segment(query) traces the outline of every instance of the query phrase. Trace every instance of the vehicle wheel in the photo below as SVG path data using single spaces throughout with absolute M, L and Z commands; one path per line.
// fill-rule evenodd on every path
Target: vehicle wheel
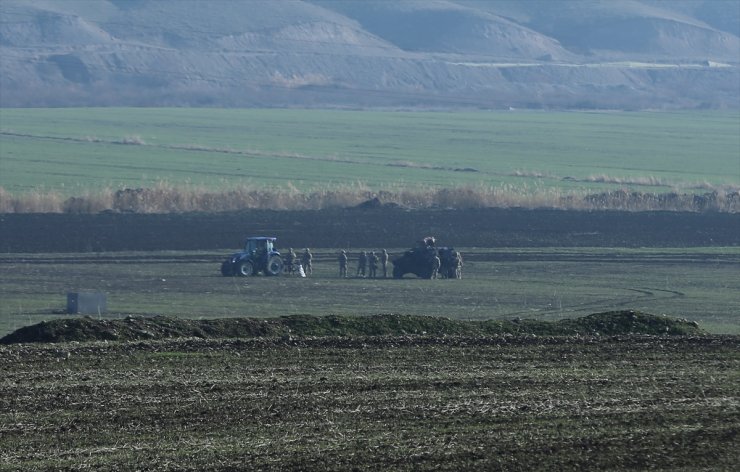
M 275 276 L 280 275 L 283 271 L 283 262 L 279 255 L 274 255 L 269 258 L 267 263 L 266 270 L 266 275 Z
M 254 275 L 254 267 L 251 261 L 246 260 L 241 262 L 237 266 L 237 274 L 245 277 Z
M 394 267 L 393 270 L 393 277 L 394 279 L 398 279 L 402 278 L 404 274 L 400 267 Z
M 233 276 L 234 274 L 233 267 L 230 260 L 227 260 L 222 263 L 221 268 L 221 272 L 223 276 Z

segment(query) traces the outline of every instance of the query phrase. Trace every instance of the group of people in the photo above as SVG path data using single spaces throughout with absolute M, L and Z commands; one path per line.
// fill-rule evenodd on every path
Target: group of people
M 382 271 L 382 277 L 387 279 L 388 273 L 387 271 L 389 258 L 387 251 L 384 248 L 379 255 L 372 251 L 362 251 L 359 256 L 356 276 L 359 277 L 377 278 L 379 266 Z M 345 250 L 341 250 L 338 258 L 339 262 L 339 277 L 347 277 L 347 271 L 348 257 Z
M 388 269 L 389 255 L 386 249 L 382 249 L 377 255 L 375 251 L 363 251 L 359 254 L 356 277 L 366 278 L 378 278 L 382 272 L 382 278 L 388 278 Z M 312 268 L 313 256 L 308 247 L 299 257 L 290 247 L 284 258 L 284 273 L 292 275 L 310 276 L 313 272 Z M 462 256 L 458 251 L 452 251 L 452 261 L 442 262 L 436 253 L 434 254 L 432 278 L 437 278 L 440 273 L 445 278 L 449 272 L 445 263 L 454 265 L 455 278 L 462 278 Z M 344 278 L 348 277 L 348 266 L 349 258 L 345 250 L 341 250 L 338 257 L 339 267 L 339 277 Z
M 289 248 L 284 260 L 284 272 L 291 275 L 300 274 L 298 275 L 307 276 L 312 274 L 312 262 L 313 256 L 308 247 L 304 251 L 299 258 L 292 248 Z
M 433 266 L 434 270 L 431 278 L 438 278 L 441 274 L 441 278 L 451 278 L 462 279 L 462 274 L 463 260 L 460 252 L 454 250 L 449 253 L 449 256 L 442 260 L 435 254 L 435 258 Z

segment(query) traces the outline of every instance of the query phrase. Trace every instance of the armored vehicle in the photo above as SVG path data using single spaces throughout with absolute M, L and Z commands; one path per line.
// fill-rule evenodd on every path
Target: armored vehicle
M 252 276 L 262 273 L 268 276 L 275 276 L 280 275 L 283 271 L 283 261 L 279 253 L 274 247 L 276 239 L 275 237 L 250 237 L 246 239 L 244 250 L 233 254 L 224 261 L 221 266 L 221 273 L 225 276 Z
M 417 246 L 409 250 L 405 251 L 403 255 L 392 260 L 393 266 L 393 278 L 400 278 L 409 273 L 413 274 L 420 278 L 424 278 L 428 279 L 432 277 L 434 266 L 433 260 L 435 253 L 439 258 L 441 263 L 438 276 L 442 278 L 455 278 L 453 248 L 447 247 L 437 248 L 435 238 L 431 237 L 426 237 L 417 243 Z

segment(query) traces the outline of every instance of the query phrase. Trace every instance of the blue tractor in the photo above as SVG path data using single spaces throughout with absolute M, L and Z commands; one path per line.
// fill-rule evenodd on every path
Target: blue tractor
M 283 261 L 278 251 L 275 250 L 276 237 L 249 237 L 246 241 L 244 250 L 233 254 L 224 261 L 221 266 L 221 273 L 225 276 L 253 276 L 262 273 L 268 276 L 279 276 L 283 271 Z

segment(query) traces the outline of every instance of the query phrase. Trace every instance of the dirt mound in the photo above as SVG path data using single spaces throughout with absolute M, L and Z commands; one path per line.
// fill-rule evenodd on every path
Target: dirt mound
M 160 316 L 150 317 L 129 317 L 118 320 L 98 320 L 88 317 L 63 319 L 43 322 L 21 328 L 0 339 L 0 343 L 5 344 L 38 342 L 45 343 L 80 341 L 123 341 L 190 337 L 211 338 L 246 337 L 257 337 L 275 335 L 273 323 L 262 320 L 244 318 L 205 320 L 192 320 L 180 318 Z
M 356 209 L 365 209 L 363 210 L 372 209 L 394 209 L 403 208 L 398 203 L 392 202 L 383 202 L 377 197 L 373 197 L 373 198 L 365 201 L 359 204 L 354 207 Z
M 663 315 L 659 316 L 632 310 L 625 310 L 593 314 L 575 319 L 569 319 L 561 320 L 555 323 L 566 332 L 570 330 L 576 334 L 612 335 L 631 334 L 662 335 L 689 335 L 706 334 L 696 322 Z
M 704 333 L 695 322 L 664 316 L 659 316 L 633 311 L 616 311 L 589 315 L 584 317 L 553 322 L 531 320 L 491 321 L 464 321 L 438 317 L 384 314 L 366 317 L 340 316 L 333 315 L 320 317 L 299 315 L 268 319 L 243 318 L 196 320 L 160 316 L 150 317 L 129 317 L 118 320 L 96 320 L 89 317 L 48 321 L 21 328 L 0 339 L 0 344 L 77 342 L 90 341 L 125 341 L 196 337 L 201 338 L 237 338 L 315 336 L 397 336 L 413 334 L 435 336 L 458 335 L 491 335 L 502 334 L 525 335 L 609 335 L 633 334 L 654 335 L 695 335 Z

